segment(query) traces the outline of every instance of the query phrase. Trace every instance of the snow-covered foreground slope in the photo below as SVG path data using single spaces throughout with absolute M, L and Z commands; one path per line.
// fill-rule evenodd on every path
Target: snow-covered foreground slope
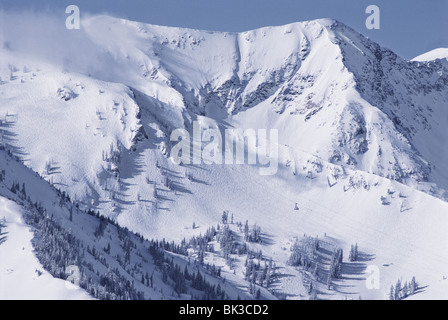
M 0 150 L 0 209 L 1 216 L 0 249 L 0 294 L 2 299 L 164 299 L 232 299 L 250 297 L 242 281 L 230 273 L 222 272 L 217 273 L 216 265 L 211 263 L 207 266 L 197 264 L 188 257 L 185 247 L 161 241 L 148 240 L 99 216 L 93 212 L 85 212 L 64 193 L 62 193 L 3 150 Z M 261 296 L 267 298 L 275 298 L 268 292 L 264 290 Z
M 22 208 L 12 201 L 0 197 L 0 215 L 4 224 L 2 228 L 2 238 L 0 248 L 0 299 L 4 300 L 43 299 L 91 299 L 86 293 L 78 287 L 73 286 L 69 283 L 63 280 L 54 278 L 45 270 L 34 254 L 34 249 L 31 242 L 33 235 L 29 226 L 24 223 L 22 216 Z
M 44 24 L 55 32 L 51 40 L 37 29 L 23 25 L 2 35 L 3 47 L 0 51 L 0 143 L 58 189 L 65 191 L 82 210 L 94 210 L 148 239 L 165 239 L 179 243 L 206 234 L 209 228 L 220 223 L 220 232 L 207 239 L 210 246 L 189 247 L 190 258 L 198 258 L 222 268 L 227 277 L 233 278 L 239 289 L 228 288 L 229 295 L 250 297 L 252 276 L 245 259 L 266 265 L 272 258 L 275 281 L 260 280 L 263 297 L 301 299 L 315 295 L 321 299 L 359 298 L 385 299 L 397 281 L 408 282 L 415 276 L 420 286 L 413 298 L 447 298 L 448 237 L 447 172 L 448 64 L 445 60 L 408 62 L 337 21 L 324 19 L 239 33 L 222 33 L 155 26 L 103 16 L 84 18 L 81 30 L 74 32 Z M 260 176 L 259 165 L 174 164 L 169 153 L 175 143 L 170 141 L 170 132 L 181 127 L 192 133 L 195 123 L 204 129 L 277 129 L 278 169 L 272 176 Z M 289 264 L 294 242 L 307 243 L 317 236 L 321 244 L 307 268 Z M 327 287 L 332 255 L 340 247 L 344 252 L 343 275 Z M 228 210 L 235 222 L 228 224 L 237 250 L 223 246 L 222 212 Z M 246 241 L 243 229 L 246 221 L 261 228 L 263 243 Z M 368 289 L 366 282 L 372 267 L 377 269 L 380 288 Z M 348 251 L 357 242 L 361 254 L 358 261 L 348 262 Z M 91 242 L 95 228 L 84 231 L 87 220 L 78 226 L 79 232 Z M 263 251 L 262 258 L 254 258 L 240 246 Z M 11 184 L 16 174 L 6 169 Z M 16 30 L 26 30 L 27 38 Z M 160 293 L 149 297 L 163 298 Z

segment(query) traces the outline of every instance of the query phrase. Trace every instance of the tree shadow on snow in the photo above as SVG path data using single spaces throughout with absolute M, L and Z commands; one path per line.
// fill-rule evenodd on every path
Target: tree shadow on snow
M 8 233 L 3 233 L 1 234 L 0 235 L 0 245 L 3 243 L 7 240 L 7 236 L 1 236 Z
M 275 242 L 273 236 L 269 234 L 263 233 L 261 233 L 260 237 L 262 246 L 263 245 L 268 246 L 275 244 Z
M 346 291 L 356 286 L 352 285 L 345 284 L 345 281 L 355 280 L 362 281 L 366 280 L 366 276 L 367 276 L 365 272 L 369 261 L 371 261 L 375 258 L 375 254 L 370 254 L 359 252 L 358 255 L 357 260 L 352 262 L 344 262 L 342 266 L 342 276 L 340 279 L 336 279 L 333 283 L 334 290 L 341 293 L 348 294 L 356 294 L 357 292 Z

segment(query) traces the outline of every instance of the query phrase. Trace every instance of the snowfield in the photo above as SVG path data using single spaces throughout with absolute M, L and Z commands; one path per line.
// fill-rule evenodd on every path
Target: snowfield
M 0 50 L 0 145 L 5 152 L 0 171 L 5 169 L 1 195 L 26 205 L 12 189 L 15 183 L 25 184 L 33 202 L 41 202 L 47 212 L 55 212 L 61 227 L 83 241 L 80 258 L 86 256 L 86 273 L 92 273 L 93 291 L 65 290 L 65 282 L 45 271 L 33 254 L 30 232 L 20 219 L 22 208 L 2 198 L 0 216 L 6 215 L 6 241 L 0 244 L 0 295 L 4 298 L 20 297 L 31 298 L 43 291 L 42 297 L 71 299 L 133 297 L 129 295 L 113 295 L 108 282 L 98 274 L 110 274 L 113 265 L 116 279 L 136 281 L 135 289 L 151 299 L 197 298 L 211 293 L 186 276 L 186 290 L 179 290 L 179 272 L 148 253 L 152 239 L 182 245 L 180 250 L 168 245 L 161 247 L 184 270 L 203 270 L 210 284 L 220 283 L 230 298 L 309 299 L 389 299 L 391 286 L 410 284 L 413 277 L 418 281 L 412 296 L 405 290 L 398 290 L 398 299 L 448 299 L 448 157 L 446 124 L 448 119 L 448 64 L 444 48 L 407 61 L 336 20 L 323 19 L 237 33 L 212 32 L 150 25 L 106 16 L 83 17 L 81 30 L 71 31 L 56 27 L 57 22 L 48 17 L 39 29 L 21 22 L 15 30 L 5 29 L 0 39 L 5 45 Z M 274 175 L 259 175 L 260 164 L 199 164 L 175 164 L 169 154 L 177 141 L 169 141 L 175 128 L 192 132 L 195 123 L 204 131 L 213 127 L 223 133 L 227 129 L 277 129 L 278 169 Z M 83 212 L 90 210 L 110 220 L 110 238 L 119 233 L 112 222 L 137 234 L 129 237 L 142 245 L 129 246 L 126 237 L 110 242 L 112 248 L 99 255 L 85 251 L 95 245 L 101 250 L 107 246 L 106 236 L 97 237 L 98 216 L 85 214 L 72 221 L 67 218 L 75 207 Z M 329 277 L 338 265 L 335 261 L 339 248 L 344 252 L 340 275 Z M 154 270 L 158 289 L 148 285 L 147 270 Z M 349 259 L 350 248 L 357 243 L 359 254 L 355 262 Z M 254 233 L 259 226 L 262 234 L 249 240 L 245 221 Z M 291 263 L 294 247 L 303 259 Z M 120 260 L 131 249 L 131 263 Z M 217 267 L 222 273 L 218 276 L 206 264 Z M 18 17 L 6 14 L 6 25 Z M 12 163 L 15 156 L 28 168 Z M 52 38 L 40 31 L 55 30 Z M 71 200 L 59 200 L 63 191 Z M 225 210 L 233 217 L 224 221 Z M 29 183 L 43 185 L 33 190 Z
M 412 61 L 422 61 L 420 62 L 428 61 L 432 61 L 438 59 L 448 59 L 448 48 L 438 48 L 431 51 L 418 56 L 412 59 Z

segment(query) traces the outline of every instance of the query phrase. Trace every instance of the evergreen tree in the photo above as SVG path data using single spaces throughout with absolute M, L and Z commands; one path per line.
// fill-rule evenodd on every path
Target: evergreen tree
M 191 279 L 190 274 L 188 270 L 187 265 L 185 265 L 184 272 L 184 276 L 186 280 L 190 280 Z
M 272 259 L 271 257 L 269 261 L 268 268 L 266 278 L 266 287 L 269 287 L 271 281 L 272 265 Z
M 397 280 L 397 282 L 395 286 L 395 294 L 394 296 L 395 300 L 400 300 L 401 296 L 401 281 L 399 280 Z
M 308 289 L 308 294 L 311 295 L 313 291 L 314 287 L 313 288 L 313 283 L 314 282 L 310 281 Z
M 318 265 L 316 262 L 315 267 L 313 271 L 313 275 L 316 280 L 317 280 L 318 276 Z
M 395 300 L 394 286 L 392 284 L 391 286 L 389 296 L 389 300 Z
M 408 295 L 408 286 L 407 282 L 405 282 L 402 289 L 402 297 L 403 299 L 407 297 Z
M 228 211 L 224 211 L 222 215 L 222 222 L 223 224 L 227 224 L 228 220 Z
M 327 281 L 327 289 L 330 290 L 331 290 L 332 279 L 331 276 L 328 276 Z
M 13 183 L 11 189 L 10 189 L 13 194 L 14 192 L 14 195 L 17 191 L 15 183 Z
M 332 259 L 330 267 L 330 276 L 334 278 L 340 278 L 342 275 L 343 257 L 343 253 L 342 249 L 339 249 L 333 253 Z
M 106 248 L 104 248 L 104 252 L 108 254 L 110 254 L 111 246 L 109 242 Z
M 356 261 L 357 261 L 358 257 L 358 247 L 357 242 L 355 245 L 351 245 L 351 247 L 349 255 L 349 259 L 351 262 Z
M 261 295 L 260 288 L 258 288 L 255 295 L 255 299 L 258 300 L 260 299 Z
M 411 295 L 415 294 L 416 289 L 417 291 L 418 286 L 414 276 L 411 281 L 409 287 L 409 294 Z

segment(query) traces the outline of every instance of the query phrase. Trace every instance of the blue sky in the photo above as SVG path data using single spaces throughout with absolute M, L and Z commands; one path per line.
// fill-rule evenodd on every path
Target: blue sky
M 265 26 L 280 25 L 294 22 L 319 18 L 335 18 L 348 25 L 381 44 L 393 50 L 402 57 L 410 59 L 420 54 L 439 47 L 448 47 L 448 0 L 286 0 L 127 0 L 0 0 L 0 6 L 6 9 L 23 10 L 28 9 L 42 11 L 50 11 L 65 17 L 65 7 L 71 3 L 79 6 L 81 13 L 105 13 L 115 16 L 153 24 L 222 31 L 243 31 Z M 368 16 L 365 12 L 367 5 L 376 4 L 381 10 L 381 30 L 368 30 L 365 26 L 365 21 Z

